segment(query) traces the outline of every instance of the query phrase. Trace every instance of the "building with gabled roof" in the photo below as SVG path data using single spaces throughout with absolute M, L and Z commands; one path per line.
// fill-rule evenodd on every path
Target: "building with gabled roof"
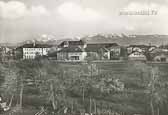
M 128 55 L 128 60 L 137 61 L 146 61 L 147 59 L 144 53 L 142 52 L 137 51 L 133 51 L 132 53 Z
M 40 43 L 36 44 L 35 42 L 31 43 L 24 44 L 21 46 L 16 48 L 16 55 L 19 53 L 20 56 L 19 57 L 23 59 L 34 59 L 38 56 L 47 56 L 48 52 L 52 46 L 47 44 L 38 44 Z
M 168 62 L 168 51 L 164 50 L 166 49 L 159 48 L 157 48 L 151 52 L 150 51 L 151 58 L 152 56 L 152 61 L 161 62 Z
M 68 46 L 70 47 L 65 47 L 57 51 L 57 60 L 72 61 L 84 61 L 87 55 L 87 54 L 84 49 L 83 47 L 77 46 Z
M 72 46 L 85 46 L 87 44 L 82 40 L 64 40 L 66 41 L 62 41 L 58 46 L 60 48 Z

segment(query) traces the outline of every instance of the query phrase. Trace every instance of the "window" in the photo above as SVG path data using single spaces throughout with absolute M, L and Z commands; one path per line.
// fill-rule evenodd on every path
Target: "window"
M 71 58 L 70 56 L 71 60 L 79 60 L 79 56 L 71 56 Z

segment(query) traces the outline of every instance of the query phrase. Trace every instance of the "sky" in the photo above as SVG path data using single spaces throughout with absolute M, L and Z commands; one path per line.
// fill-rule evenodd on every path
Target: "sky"
M 77 36 L 84 36 L 93 34 L 98 33 L 108 34 L 113 33 L 119 34 L 123 33 L 128 34 L 168 34 L 168 22 L 167 24 L 168 16 L 168 0 L 0 0 L 0 42 L 19 42 L 30 39 L 35 39 L 41 37 L 41 35 L 46 35 L 53 36 L 58 39 L 63 38 L 67 38 Z M 137 12 L 140 11 L 155 11 L 158 13 L 154 15 L 120 15 L 121 12 Z

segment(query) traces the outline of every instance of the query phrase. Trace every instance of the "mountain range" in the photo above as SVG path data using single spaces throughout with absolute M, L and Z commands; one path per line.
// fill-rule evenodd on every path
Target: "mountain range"
M 68 38 L 64 38 L 60 39 L 56 38 L 49 39 L 48 37 L 31 40 L 27 40 L 23 42 L 18 43 L 17 46 L 20 45 L 27 43 L 31 43 L 34 42 L 44 44 L 57 45 L 63 41 L 76 40 L 82 39 L 83 40 L 90 44 L 95 43 L 119 43 L 117 44 L 125 46 L 132 45 L 149 45 L 149 44 L 158 46 L 160 45 L 164 45 L 168 44 L 168 35 L 156 35 L 158 34 L 152 35 L 127 35 L 123 34 L 119 35 L 115 34 L 95 34 L 97 35 L 92 35 L 86 36 L 79 38 L 80 37 Z M 2 43 L 4 44 L 0 44 L 1 46 L 3 45 L 8 46 L 12 46 L 15 44 L 6 43 Z

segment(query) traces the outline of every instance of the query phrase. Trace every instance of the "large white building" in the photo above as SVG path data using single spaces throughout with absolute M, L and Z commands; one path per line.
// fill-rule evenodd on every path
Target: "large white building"
M 28 43 L 30 44 L 25 44 L 19 48 L 23 49 L 22 50 L 22 58 L 25 59 L 34 59 L 38 56 L 47 56 L 49 49 L 50 51 L 51 46 L 46 44 L 40 44 L 32 43 Z

